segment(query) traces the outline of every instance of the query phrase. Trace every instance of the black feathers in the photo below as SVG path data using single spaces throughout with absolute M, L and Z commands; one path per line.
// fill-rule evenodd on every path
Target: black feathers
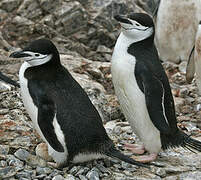
M 127 16 L 128 18 L 136 21 L 142 25 L 148 27 L 154 27 L 154 24 L 152 20 L 148 14 L 142 13 L 132 13 Z

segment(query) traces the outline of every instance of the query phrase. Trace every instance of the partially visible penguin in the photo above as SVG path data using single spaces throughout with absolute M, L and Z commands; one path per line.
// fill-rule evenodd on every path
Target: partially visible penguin
M 201 143 L 187 135 L 178 128 L 177 125 L 174 102 L 167 76 L 159 60 L 158 53 L 154 44 L 154 24 L 151 17 L 149 15 L 141 13 L 134 13 L 127 16 L 116 15 L 114 18 L 121 24 L 121 32 L 115 45 L 112 57 L 112 64 L 111 68 L 112 76 L 115 92 L 117 96 L 123 113 L 134 131 L 143 143 L 141 146 L 135 145 L 126 145 L 128 149 L 131 149 L 134 153 L 142 154 L 146 151 L 148 151 L 150 155 L 139 156 L 138 161 L 145 162 L 149 162 L 155 160 L 159 152 L 163 149 L 180 146 L 190 149 L 194 149 L 201 152 Z
M 195 38 L 198 24 L 201 17 L 201 0 L 160 0 L 160 5 L 159 3 L 158 11 L 155 12 L 156 18 L 155 36 L 155 40 L 156 46 L 158 50 L 160 59 L 164 61 L 168 60 L 177 63 L 181 61 L 187 61 L 194 43 Z
M 198 26 L 197 34 L 196 35 L 195 44 L 189 57 L 189 60 L 187 66 L 186 74 L 186 78 L 188 82 L 191 82 L 193 78 L 195 73 L 196 73 L 196 82 L 199 92 L 200 96 L 201 94 L 201 20 Z
M 85 92 L 66 69 L 61 65 L 59 53 L 56 47 L 50 40 L 44 39 L 40 39 L 34 41 L 21 51 L 15 52 L 9 56 L 13 58 L 21 58 L 25 60 L 20 69 L 19 75 L 22 99 L 25 107 L 33 122 L 37 131 L 48 146 L 48 152 L 57 164 L 58 167 L 62 167 L 66 166 L 70 163 L 80 163 L 109 156 L 110 157 L 114 157 L 135 165 L 146 166 L 124 155 L 116 149 L 112 141 L 108 136 L 103 126 L 101 118 Z

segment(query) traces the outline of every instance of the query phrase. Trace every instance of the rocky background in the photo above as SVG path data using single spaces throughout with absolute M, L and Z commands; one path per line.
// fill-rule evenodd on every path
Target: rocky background
M 119 105 L 112 86 L 110 70 L 110 63 L 112 51 L 119 32 L 118 26 L 112 16 L 119 13 L 125 14 L 131 11 L 152 13 L 154 8 L 154 1 L 150 0 L 80 0 L 76 1 L 68 0 L 0 0 L 0 71 L 7 75 L 13 79 L 18 80 L 18 73 L 21 61 L 8 58 L 9 54 L 14 50 L 22 48 L 29 42 L 42 37 L 50 38 L 57 46 L 61 55 L 62 64 L 67 68 L 86 91 L 93 103 L 101 114 L 103 121 L 109 135 L 113 140 L 118 148 L 126 154 L 130 155 L 132 154 L 123 148 L 123 144 L 138 142 L 137 138 L 126 121 L 120 110 Z M 132 180 L 159 179 L 174 180 L 181 179 L 186 180 L 197 179 L 201 179 L 201 155 L 190 152 L 181 148 L 161 152 L 159 158 L 153 164 L 150 170 L 144 168 L 140 168 L 114 159 L 105 159 L 65 168 L 62 170 L 55 169 L 47 165 L 46 161 L 36 156 L 35 147 L 42 141 L 33 128 L 32 123 L 23 106 L 20 96 L 19 89 L 0 82 L 0 179 L 41 180 L 41 179 L 50 180 L 97 180 L 101 179 L 106 180 Z M 185 70 L 186 62 L 175 64 L 168 62 L 163 63 L 168 75 L 175 101 L 178 125 L 182 130 L 196 138 L 201 140 L 200 130 L 201 126 L 201 98 L 198 94 L 195 83 L 187 84 L 185 80 Z

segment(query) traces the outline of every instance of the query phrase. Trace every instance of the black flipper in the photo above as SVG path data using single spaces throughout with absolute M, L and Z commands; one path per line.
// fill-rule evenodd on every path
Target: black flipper
M 195 45 L 194 45 L 189 56 L 189 57 L 186 69 L 186 79 L 189 84 L 192 80 L 193 80 L 195 72 L 194 56 L 193 54 L 195 49 Z
M 19 88 L 20 87 L 18 83 L 15 81 L 6 76 L 0 72 L 0 80 L 6 81 L 5 82 L 10 84 L 14 86 Z
M 141 163 L 137 161 L 136 161 L 128 156 L 127 156 L 123 154 L 118 150 L 114 147 L 112 147 L 106 152 L 105 153 L 106 155 L 113 158 L 116 158 L 122 161 L 126 162 L 130 164 L 139 166 L 148 168 L 150 167 L 146 164 Z
M 168 134 L 171 130 L 169 124 L 168 119 L 166 115 L 165 102 L 165 88 L 163 87 L 163 83 L 156 77 L 153 75 L 148 71 L 144 70 L 145 71 L 141 73 L 143 89 L 145 95 L 145 99 L 147 108 L 150 118 L 154 125 L 161 133 Z
M 56 111 L 53 103 L 52 102 L 47 100 L 48 99 L 43 99 L 43 101 L 42 98 L 39 100 L 38 107 L 38 123 L 41 130 L 44 136 L 53 149 L 59 152 L 64 152 L 64 149 L 62 145 L 58 140 L 57 135 L 56 137 L 55 130 L 53 125 L 53 121 L 55 117 Z

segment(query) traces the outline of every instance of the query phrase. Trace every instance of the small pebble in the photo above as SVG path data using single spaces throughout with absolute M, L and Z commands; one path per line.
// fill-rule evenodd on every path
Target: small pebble
M 18 149 L 20 150 L 17 150 L 14 154 L 17 158 L 21 160 L 26 161 L 27 159 L 30 155 L 31 154 L 27 151 L 23 149 Z
M 9 151 L 9 146 L 7 145 L 0 145 L 0 155 L 7 155 Z
M 64 180 L 64 177 L 60 175 L 56 175 L 58 176 L 54 176 L 52 180 Z
M 36 168 L 36 172 L 38 175 L 45 174 L 50 174 L 52 171 L 53 170 L 47 167 L 41 168 L 43 167 L 38 167 Z
M 88 172 L 86 176 L 88 179 L 93 180 L 99 180 L 99 174 L 96 170 L 92 170 Z
M 65 176 L 65 180 L 76 180 L 76 179 L 73 175 L 67 174 L 69 175 Z
M 81 175 L 79 175 L 80 180 L 88 180 L 85 176 Z

